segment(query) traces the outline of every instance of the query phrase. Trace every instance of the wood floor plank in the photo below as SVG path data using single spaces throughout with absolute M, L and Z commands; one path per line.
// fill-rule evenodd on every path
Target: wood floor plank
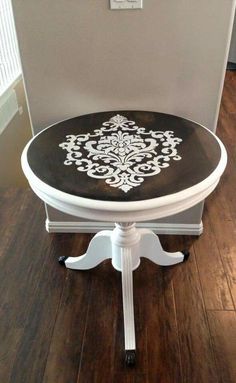
M 220 378 L 219 381 L 222 383 L 236 383 L 236 311 L 209 311 L 208 314 L 210 328 L 211 334 L 213 341 L 213 346 L 217 364 L 217 373 Z
M 209 213 L 207 209 L 207 203 L 206 205 L 203 220 L 204 228 L 204 232 L 194 243 L 194 247 L 201 284 L 206 309 L 227 310 L 233 310 L 234 306 L 229 288 L 226 274 L 223 265 L 220 253 L 216 243 L 216 239 L 213 232 L 209 219 Z M 218 219 L 218 217 L 214 217 L 214 221 Z
M 19 260 L 18 266 L 19 276 L 10 283 L 11 296 L 14 300 L 14 305 L 16 312 L 16 320 L 23 330 L 22 338 L 18 345 L 17 352 L 12 369 L 11 374 L 10 382 L 42 382 L 51 336 L 55 321 L 58 307 L 65 278 L 65 270 L 59 267 L 54 252 L 58 248 L 54 244 L 55 241 L 60 244 L 60 249 L 67 251 L 69 247 L 65 236 L 49 236 L 46 232 L 36 214 L 35 221 L 37 225 L 29 224 L 27 241 L 23 235 L 21 246 L 18 242 L 17 248 L 21 247 L 22 257 L 14 257 Z M 45 214 L 43 204 L 40 211 Z
M 77 383 L 86 383 L 90 382 L 97 383 L 112 383 L 114 360 L 116 356 L 115 340 L 118 314 L 117 310 L 118 306 L 118 290 L 120 286 L 120 273 L 114 270 L 110 261 L 105 262 L 96 268 L 89 271 L 92 279 L 91 292 L 87 323 L 83 344 L 83 352 L 79 370 Z
M 60 305 L 58 310 L 57 317 L 50 346 L 43 382 L 48 383 L 54 382 L 61 383 L 67 383 L 76 382 L 81 359 L 83 338 L 85 329 L 89 302 L 91 282 L 91 273 L 88 271 L 75 272 L 77 271 L 66 269 L 66 280 Z M 77 235 L 75 238 L 73 248 L 76 248 L 78 254 L 74 254 L 72 249 L 72 255 L 79 255 L 78 250 L 81 254 L 86 251 L 91 235 Z
M 27 317 L 29 304 L 31 297 L 28 296 L 27 291 L 30 280 L 32 283 L 32 292 L 38 283 L 38 267 L 39 263 L 35 262 L 35 270 L 31 261 L 32 253 L 31 239 L 37 244 L 38 235 L 37 230 L 38 226 L 35 222 L 42 217 L 43 207 L 37 199 L 35 210 L 35 216 L 32 215 L 32 207 L 35 203 L 35 198 L 32 193 L 25 193 L 29 198 L 27 203 L 22 205 L 22 200 L 19 195 L 19 205 L 18 212 L 15 216 L 16 223 L 10 229 L 12 235 L 0 257 L 0 292 L 1 296 L 0 305 L 0 337 L 1 341 L 0 354 L 0 381 L 6 382 L 10 381 L 11 370 L 13 367 L 14 360 L 18 355 L 17 351 L 24 332 L 24 324 Z M 19 231 L 19 226 L 21 229 L 21 235 L 17 235 Z M 13 335 L 17 337 L 13 343 Z M 32 277 L 32 272 L 34 275 L 34 280 Z M 35 257 L 35 261 L 39 258 Z
M 191 255 L 188 261 L 178 266 L 172 276 L 173 281 L 176 309 L 182 366 L 183 382 L 190 382 L 194 383 L 205 382 L 218 382 L 215 366 L 215 362 L 209 330 L 206 313 L 203 300 L 200 281 L 198 277 L 198 273 L 195 258 L 194 249 L 192 245 L 190 248 Z M 175 238 L 175 245 L 179 248 L 185 248 L 184 238 Z M 189 247 L 190 238 L 188 238 L 188 247 Z
M 4 251 L 16 234 L 16 228 L 19 216 L 21 215 L 23 210 L 27 208 L 28 200 L 28 195 L 33 193 L 31 191 L 27 191 L 19 189 L 15 189 L 1 189 L 0 192 L 0 239 L 1 237 L 0 246 L 0 257 L 3 256 Z
M 236 106 L 236 95 L 235 91 L 236 87 L 236 79 L 235 72 L 231 71 L 227 71 L 226 73 L 224 85 L 222 100 L 221 106 L 225 108 L 227 112 L 227 114 L 234 114 L 236 111 L 235 104 Z
M 234 223 L 231 218 L 230 213 L 225 196 L 221 192 L 220 190 L 216 190 L 213 196 L 210 197 L 207 203 L 208 213 L 209 218 L 211 225 L 211 229 L 214 234 L 216 242 L 220 252 L 223 265 L 227 278 L 229 287 L 234 304 L 234 307 L 236 307 L 236 256 L 235 258 L 236 250 L 236 228 Z
M 140 336 L 146 335 L 147 363 L 147 368 L 148 378 L 150 382 L 171 383 L 178 383 L 182 381 L 181 370 L 181 364 L 178 334 L 176 319 L 172 280 L 171 281 L 169 270 L 166 268 L 157 266 L 146 260 L 142 260 L 142 264 L 140 268 L 137 272 L 137 291 L 138 295 L 136 299 L 139 303 L 140 307 L 140 321 L 142 321 L 142 326 L 145 331 Z M 145 349 L 140 356 L 145 355 Z
M 1 325 L 0 323 L 1 333 L 5 331 L 6 336 L 1 336 L 0 353 L 0 382 L 6 383 L 10 382 L 12 368 L 13 368 L 15 358 L 18 356 L 17 351 L 18 347 L 23 335 L 23 327 L 17 327 L 13 326 L 1 319 Z M 6 315 L 0 311 L 1 318 Z
M 228 108 L 223 105 L 221 107 L 221 117 L 218 122 L 217 130 L 217 134 L 225 145 L 229 148 L 230 156 L 228 159 L 228 161 L 231 157 L 232 154 L 233 158 L 234 158 L 236 152 L 235 151 L 234 141 L 236 136 L 235 131 L 235 130 L 231 128 L 234 127 L 236 118 L 236 110 L 235 108 L 235 113 L 228 113 L 227 109 Z
M 55 265 L 52 267 L 48 264 L 43 269 L 40 279 L 39 290 L 38 294 L 29 311 L 28 318 L 24 326 L 24 333 L 18 349 L 18 354 L 22 358 L 16 357 L 13 367 L 10 382 L 42 382 L 44 372 L 50 343 L 56 317 L 62 289 L 64 277 L 59 273 L 54 273 Z
M 151 383 L 151 382 L 148 377 L 147 374 L 141 374 L 137 373 L 135 374 L 120 372 L 121 373 L 116 373 L 113 378 L 112 383 Z
M 227 196 L 227 203 L 230 209 L 230 214 L 234 221 L 236 221 L 236 192 L 235 194 L 236 174 L 235 168 L 236 160 L 236 144 L 235 146 L 236 138 L 236 133 L 235 129 L 236 121 L 236 105 L 234 108 L 234 113 L 228 113 L 227 108 L 228 104 L 224 105 L 222 102 L 220 113 L 220 118 L 218 122 L 217 134 L 224 144 L 228 153 L 228 157 L 227 164 L 225 171 L 223 175 L 222 180 L 216 190 Z M 225 88 L 223 99 L 224 100 L 226 96 L 229 92 Z M 235 86 L 234 93 L 236 93 L 236 84 Z M 236 81 L 236 74 L 235 77 L 235 83 Z M 225 79 L 227 80 L 228 75 Z

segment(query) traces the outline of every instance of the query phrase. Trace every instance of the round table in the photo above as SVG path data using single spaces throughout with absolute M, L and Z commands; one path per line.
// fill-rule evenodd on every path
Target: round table
M 155 219 L 175 214 L 191 207 L 204 199 L 214 190 L 225 168 L 227 160 L 226 150 L 220 140 L 209 130 L 197 123 L 175 116 L 161 113 L 141 111 L 111 111 L 85 115 L 59 122 L 45 129 L 31 139 L 22 153 L 22 167 L 32 189 L 44 202 L 61 211 L 72 215 L 89 219 L 115 222 L 114 231 L 101 231 L 94 236 L 90 243 L 86 254 L 76 257 L 60 257 L 59 262 L 71 269 L 83 270 L 93 268 L 106 259 L 111 259 L 113 267 L 122 273 L 122 286 L 126 363 L 131 366 L 135 361 L 135 334 L 133 300 L 133 284 L 132 271 L 138 267 L 142 256 L 159 265 L 166 266 L 176 264 L 186 260 L 189 255 L 188 251 L 170 253 L 163 250 L 157 235 L 147 229 L 136 229 L 135 222 Z

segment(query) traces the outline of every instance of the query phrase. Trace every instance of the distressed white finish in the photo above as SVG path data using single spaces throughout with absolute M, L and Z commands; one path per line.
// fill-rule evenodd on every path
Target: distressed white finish
M 89 133 L 76 135 L 66 135 L 66 141 L 58 145 L 67 151 L 66 159 L 63 164 L 68 165 L 75 164 L 79 172 L 86 172 L 89 177 L 100 179 L 105 179 L 107 184 L 113 187 L 117 187 L 126 193 L 134 187 L 140 186 L 145 177 L 157 175 L 162 169 L 170 166 L 170 160 L 180 160 L 176 147 L 183 139 L 175 137 L 173 132 L 168 130 L 164 131 L 146 131 L 144 127 L 138 127 L 134 121 L 130 121 L 125 117 L 118 114 L 102 124 L 101 129 L 95 129 L 93 133 Z M 83 149 L 88 153 L 84 158 L 82 150 Z

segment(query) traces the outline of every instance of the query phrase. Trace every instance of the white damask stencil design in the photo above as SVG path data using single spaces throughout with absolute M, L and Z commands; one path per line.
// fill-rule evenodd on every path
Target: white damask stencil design
M 159 174 L 162 168 L 168 168 L 171 157 L 174 161 L 182 159 L 177 153 L 176 147 L 183 139 L 175 137 L 173 131 L 146 131 L 144 127 L 138 127 L 134 121 L 130 121 L 125 117 L 118 114 L 108 121 L 103 123 L 101 128 L 97 129 L 90 133 L 75 135 L 66 135 L 66 141 L 58 145 L 67 151 L 66 159 L 63 164 L 68 165 L 76 164 L 78 171 L 86 172 L 89 177 L 100 179 L 104 179 L 107 184 L 113 187 L 117 187 L 126 193 L 134 187 L 141 185 L 145 178 Z

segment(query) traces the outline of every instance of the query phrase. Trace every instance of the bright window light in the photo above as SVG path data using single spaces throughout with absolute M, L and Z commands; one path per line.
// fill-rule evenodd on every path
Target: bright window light
M 0 96 L 6 91 L 17 78 L 21 73 L 21 69 L 19 57 L 17 41 L 12 8 L 10 0 L 0 0 Z

